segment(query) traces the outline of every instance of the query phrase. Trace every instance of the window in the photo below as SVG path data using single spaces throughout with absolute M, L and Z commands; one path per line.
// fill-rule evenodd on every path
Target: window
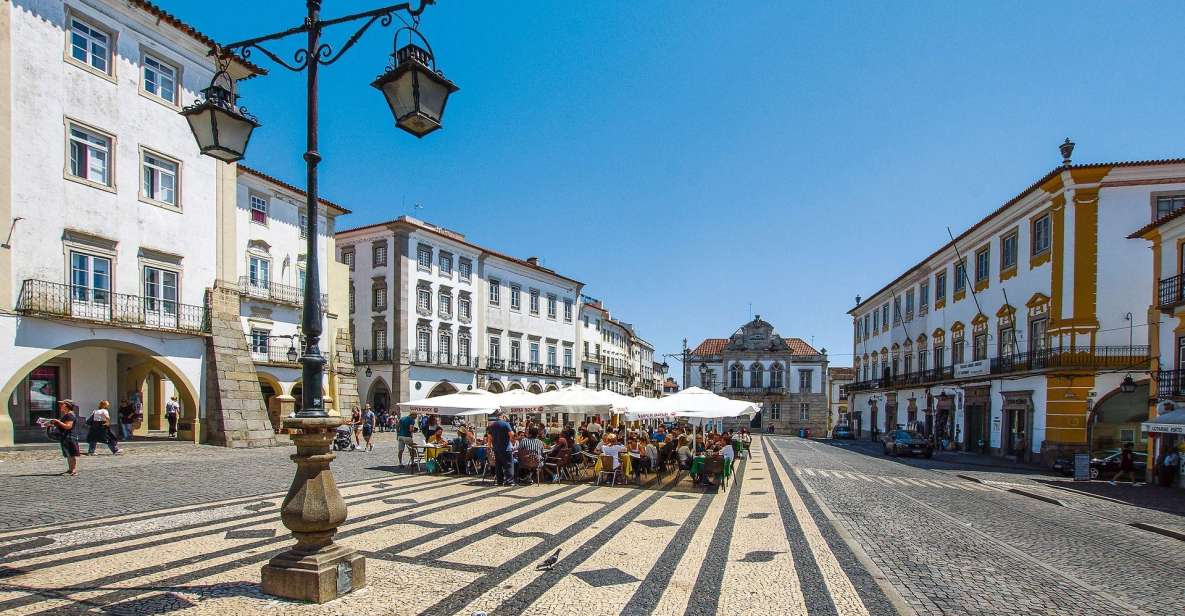
M 92 302 L 105 305 L 110 303 L 111 279 L 111 263 L 110 259 L 77 252 L 71 252 L 71 295 L 74 302 Z
M 521 362 L 521 340 L 512 339 L 510 343 L 510 360 L 516 362 Z
M 385 240 L 372 245 L 372 267 L 382 267 L 387 265 L 387 244 Z
M 270 261 L 265 258 L 253 255 L 249 255 L 248 262 L 249 286 L 267 290 L 270 286 Z
M 928 366 L 928 351 L 925 347 L 920 347 L 918 351 L 918 365 L 917 367 L 919 372 L 923 372 L 927 370 Z
M 933 348 L 934 358 L 934 366 L 935 370 L 941 370 L 945 364 L 945 347 L 939 344 L 935 344 Z
M 386 309 L 387 305 L 386 287 L 384 286 L 376 285 L 372 287 L 372 307 L 374 311 L 382 311 Z
M 385 350 L 387 347 L 387 333 L 385 324 L 381 323 L 376 323 L 372 332 L 372 342 L 374 351 Z
M 252 328 L 250 336 L 251 338 L 251 352 L 258 355 L 267 356 L 269 351 L 269 331 L 256 328 Z
M 142 151 L 143 198 L 173 206 L 177 206 L 177 194 L 179 165 L 176 161 L 170 160 L 148 151 Z
M 529 289 L 529 309 L 531 314 L 538 314 L 540 309 L 540 295 L 538 289 Z
M 955 264 L 955 274 L 954 289 L 957 293 L 965 290 L 967 280 L 966 275 L 966 262 L 965 259 Z
M 889 326 L 889 304 L 885 303 L 882 307 L 882 312 L 881 316 L 882 326 L 887 330 Z
M 929 306 L 929 282 L 928 280 L 919 284 L 919 310 L 923 312 L 927 311 Z
M 490 359 L 500 359 L 500 337 L 496 336 L 491 336 L 489 339 L 489 346 L 488 351 Z
M 813 381 L 813 370 L 799 370 L 799 379 L 800 377 L 799 391 L 803 393 L 808 393 L 812 391 Z
M 1185 195 L 1175 195 L 1171 196 L 1158 196 L 1155 200 L 1155 213 L 1154 220 L 1158 220 L 1163 217 L 1176 211 L 1185 208 Z
M 1032 223 L 1032 238 L 1031 255 L 1037 255 L 1042 253 L 1050 248 L 1051 240 L 1051 223 L 1049 214 L 1045 214 L 1037 219 Z
M 913 358 L 912 354 L 905 354 L 904 357 L 904 374 L 907 376 L 913 373 Z
M 863 336 L 865 340 L 869 337 L 870 333 L 869 325 L 870 319 L 869 320 L 870 315 L 866 313 L 863 319 Z
M 901 322 L 901 311 L 900 298 L 895 296 L 893 303 L 893 321 L 894 325 L 895 325 Z
M 419 270 L 429 272 L 431 271 L 432 259 L 432 251 L 431 247 L 422 244 L 417 246 L 417 265 Z
M 1004 236 L 1001 240 L 1001 261 L 1000 265 L 1002 271 L 1017 266 L 1017 257 L 1018 235 L 1015 231 Z
M 775 388 L 780 388 L 784 387 L 784 369 L 781 364 L 776 364 L 771 368 L 770 377 L 770 387 Z
M 176 314 L 178 297 L 178 274 L 174 271 L 145 266 L 143 274 L 143 282 L 144 286 L 143 293 L 145 310 L 157 313 Z
M 521 310 L 521 288 L 515 284 L 510 284 L 510 304 L 511 310 Z
M 872 314 L 873 318 L 873 331 L 879 332 L 880 328 L 880 310 L 874 310 Z
M 937 273 L 935 276 L 935 300 L 940 301 L 944 300 L 946 296 L 946 287 L 947 275 L 945 270 Z
M 573 349 L 569 347 L 564 347 L 564 362 L 563 367 L 566 369 L 572 369 L 574 366 L 573 361 Z
M 973 339 L 973 361 L 977 361 L 987 359 L 987 340 L 988 334 L 985 332 L 974 334 Z
M 431 334 L 430 328 L 425 327 L 419 327 L 417 331 L 416 345 L 417 359 L 421 361 L 428 361 L 430 352 Z
M 550 294 L 547 298 L 547 315 L 549 319 L 555 319 L 557 316 L 557 298 Z
M 547 366 L 558 366 L 557 349 L 555 345 L 548 345 L 547 350 Z
M 764 373 L 763 366 L 759 363 L 755 363 L 750 368 L 750 388 L 764 388 Z
M 780 420 L 780 403 L 770 403 L 770 420 Z
M 301 211 L 298 215 L 298 219 L 299 235 L 301 239 L 307 238 L 308 226 L 309 220 L 306 212 Z
M 809 421 L 810 417 L 810 411 L 808 403 L 800 403 L 800 421 Z
M 421 286 L 417 291 L 417 312 L 422 315 L 431 315 L 431 291 L 426 287 Z
M 488 298 L 490 306 L 500 306 L 500 281 L 496 279 L 489 279 L 488 284 Z
M 463 365 L 469 365 L 471 353 L 471 339 L 469 334 L 465 333 L 461 333 L 458 337 L 458 355 L 457 353 L 458 364 Z
M 471 280 L 472 270 L 472 263 L 470 259 L 463 257 L 459 259 L 458 266 L 458 274 L 461 281 L 467 282 Z
M 529 363 L 537 365 L 540 364 L 540 346 L 538 342 L 529 342 Z
M 1030 322 L 1029 327 L 1029 351 L 1032 353 L 1039 353 L 1047 348 L 1047 319 L 1041 318 Z
M 987 280 L 990 274 L 990 246 L 985 246 L 976 252 L 975 260 L 976 259 L 975 279 L 976 283 Z
M 564 322 L 572 322 L 573 314 L 573 303 L 571 299 L 565 298 L 564 303 Z
M 438 333 L 438 363 L 449 363 L 452 349 L 452 335 L 450 331 L 441 329 Z
M 914 310 L 914 298 L 915 298 L 913 289 L 909 289 L 906 293 L 905 307 L 905 311 L 907 318 L 912 317 Z
M 106 32 L 76 17 L 72 17 L 70 27 L 70 57 L 103 73 L 111 74 L 111 36 Z
M 439 316 L 443 318 L 451 318 L 452 314 L 452 297 L 449 292 L 441 290 L 438 295 L 438 306 Z
M 952 365 L 958 365 L 964 363 L 965 357 L 965 341 L 962 337 L 954 339 L 952 346 Z
M 355 288 L 352 282 L 349 286 L 348 290 L 349 312 L 354 313 L 356 308 L 355 299 Z
M 729 388 L 743 388 L 743 368 L 738 364 L 734 364 L 730 369 L 730 381 Z
M 439 264 L 439 274 L 444 277 L 452 277 L 452 272 L 453 258 L 451 254 L 443 251 L 441 251 L 438 258 Z
M 999 340 L 998 357 L 1013 357 L 1017 352 L 1015 329 L 1011 326 L 1000 328 L 999 335 Z
M 342 251 L 342 259 L 343 263 L 347 264 L 350 271 L 354 271 L 354 252 L 351 250 L 347 251 Z
M 106 186 L 112 186 L 111 160 L 112 141 L 110 137 L 74 124 L 69 124 L 69 174 L 74 177 Z
M 249 196 L 250 210 L 250 214 L 251 222 L 253 223 L 266 225 L 268 221 L 268 201 L 265 197 L 253 194 Z M 350 263 L 352 266 L 352 253 Z
M 172 105 L 176 104 L 177 98 L 177 70 L 171 65 L 151 55 L 145 54 L 143 58 L 143 65 L 142 72 L 143 82 L 142 86 L 144 91 Z
M 458 316 L 460 320 L 467 322 L 471 320 L 471 300 L 467 297 L 460 297 L 458 300 Z

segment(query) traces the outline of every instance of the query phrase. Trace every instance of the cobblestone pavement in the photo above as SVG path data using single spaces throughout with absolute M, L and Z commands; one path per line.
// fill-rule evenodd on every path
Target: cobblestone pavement
M 114 457 L 85 458 L 79 478 L 41 475 L 56 470 L 61 460 L 8 460 L 0 470 L 6 489 L 0 497 L 0 510 L 28 521 L 0 532 L 0 613 L 9 614 L 322 614 L 564 614 L 581 615 L 834 614 L 893 615 L 906 605 L 857 546 L 853 548 L 787 465 L 760 438 L 725 490 L 708 492 L 692 487 L 683 474 L 668 474 L 636 486 L 599 487 L 585 483 L 564 483 L 500 489 L 472 478 L 392 472 L 393 450 L 385 442 L 373 453 L 342 453 L 333 465 L 351 514 L 336 538 L 366 554 L 368 586 L 322 607 L 277 600 L 259 592 L 260 565 L 293 543 L 276 514 L 293 467 L 283 450 L 237 452 L 196 448 Z M 559 562 L 549 571 L 538 571 L 535 565 L 560 548 Z
M 1180 586 L 1185 566 L 1179 558 L 1182 542 L 1129 526 L 1135 521 L 1180 525 L 1181 518 L 1166 512 L 1145 509 L 1051 487 L 1042 474 L 1013 470 L 972 469 L 943 461 L 899 460 L 870 454 L 867 447 L 779 438 L 767 439 L 764 455 L 770 465 L 784 469 L 799 492 L 811 494 L 834 515 L 843 531 L 849 534 L 915 611 L 924 614 L 1185 614 L 1185 596 Z M 1055 499 L 1061 506 L 1009 490 Z

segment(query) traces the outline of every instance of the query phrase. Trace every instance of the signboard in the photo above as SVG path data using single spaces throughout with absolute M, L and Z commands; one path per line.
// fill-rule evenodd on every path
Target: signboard
M 993 448 L 1000 448 L 1001 444 L 1002 416 L 994 416 L 991 421 L 990 446 Z
M 990 360 L 984 359 L 955 365 L 953 368 L 954 377 L 959 378 L 986 375 L 990 373 Z
M 1145 423 L 1141 425 L 1146 431 L 1151 433 L 1172 434 L 1178 434 L 1185 435 L 1185 425 L 1179 424 L 1167 424 Z
M 1075 481 L 1089 481 L 1089 455 L 1085 453 L 1074 453 L 1073 468 L 1073 476 Z

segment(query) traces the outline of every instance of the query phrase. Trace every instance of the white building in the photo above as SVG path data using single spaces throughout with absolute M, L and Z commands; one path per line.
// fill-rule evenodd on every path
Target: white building
M 1106 425 L 1128 415 L 1126 408 L 1147 399 L 1148 346 L 1132 345 L 1133 332 L 1144 323 L 1154 286 L 1146 273 L 1151 267 L 1149 252 L 1125 236 L 1149 220 L 1149 212 L 1175 207 L 1169 198 L 1185 190 L 1185 161 L 1171 161 L 1070 165 L 1072 143 L 1064 144 L 1064 162 L 950 242 L 939 242 L 938 250 L 848 311 L 853 318 L 856 383 L 848 387 L 855 426 L 882 431 L 900 425 L 917 428 L 970 449 L 1048 463 L 1055 457 L 1086 449 L 1088 433 L 1094 433 L 1096 446 L 1111 446 L 1128 436 L 1142 446 L 1138 428 L 1109 429 Z M 1137 395 L 1117 396 L 1119 383 L 1129 374 L 1142 383 Z
M 468 242 L 464 235 L 406 216 L 396 220 L 340 232 L 337 236 L 339 259 L 351 268 L 351 316 L 360 391 L 363 401 L 388 408 L 393 402 L 413 400 L 480 387 L 495 391 L 516 388 L 541 391 L 577 381 L 575 307 L 582 284 L 540 265 L 537 258 L 519 259 Z
M 636 372 L 632 342 L 634 334 L 630 326 L 614 319 L 599 300 L 584 297 L 581 306 L 581 318 L 579 332 L 583 362 L 582 369 L 586 387 L 613 391 L 625 395 L 633 395 L 633 382 Z
M 829 413 L 828 418 L 828 432 L 839 426 L 852 426 L 851 419 L 849 414 L 847 386 L 854 382 L 854 372 L 852 368 L 842 367 L 830 367 L 827 374 L 828 380 L 827 384 Z

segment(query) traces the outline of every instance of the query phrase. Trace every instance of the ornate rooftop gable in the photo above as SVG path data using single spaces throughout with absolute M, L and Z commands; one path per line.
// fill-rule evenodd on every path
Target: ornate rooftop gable
M 753 351 L 790 352 L 789 345 L 775 331 L 771 324 L 763 320 L 757 315 L 754 319 L 737 330 L 730 338 L 725 346 L 725 350 L 732 351 Z

